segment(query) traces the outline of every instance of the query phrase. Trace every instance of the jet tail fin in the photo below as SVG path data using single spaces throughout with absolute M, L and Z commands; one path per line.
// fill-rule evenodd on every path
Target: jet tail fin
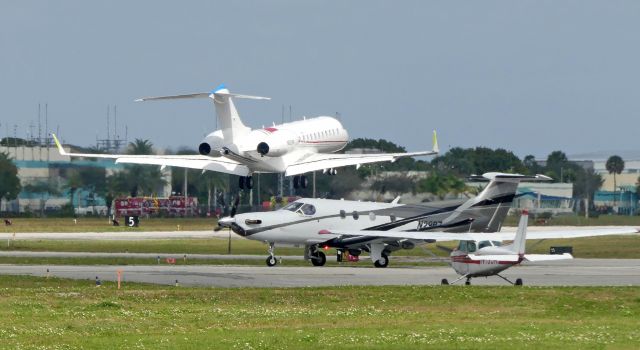
M 452 214 L 443 221 L 443 224 L 448 225 L 459 222 L 462 223 L 472 221 L 475 230 L 486 232 L 496 232 L 500 231 L 502 224 L 508 213 L 512 202 L 516 195 L 517 187 L 521 181 L 547 181 L 552 179 L 544 175 L 527 175 L 492 172 L 486 173 L 481 176 L 474 175 L 470 176 L 470 180 L 476 180 L 489 181 L 486 187 L 475 197 L 468 200 L 454 210 Z
M 204 92 L 188 94 L 150 97 L 145 97 L 134 100 L 137 102 L 149 101 L 182 99 L 203 98 L 211 98 L 214 103 L 218 120 L 218 125 L 223 132 L 224 138 L 233 143 L 233 139 L 251 130 L 243 124 L 231 98 L 251 99 L 256 100 L 271 100 L 267 97 L 247 95 L 231 93 L 223 83 L 216 88 L 209 92 Z

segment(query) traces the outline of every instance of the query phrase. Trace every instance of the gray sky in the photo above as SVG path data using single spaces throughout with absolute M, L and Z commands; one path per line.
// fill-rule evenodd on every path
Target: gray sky
M 235 92 L 273 97 L 272 101 L 239 101 L 238 107 L 245 124 L 258 127 L 281 119 L 281 105 L 292 105 L 294 117 L 340 114 L 352 137 L 385 138 L 413 150 L 430 149 L 431 129 L 437 129 L 442 148 L 482 146 L 508 148 L 520 156 L 531 153 L 542 157 L 559 148 L 570 154 L 593 151 L 639 149 L 640 111 L 640 1 L 157 1 L 0 1 L 0 135 L 5 136 L 6 125 L 18 124 L 18 136 L 25 137 L 30 121 L 37 123 L 37 103 L 48 102 L 50 130 L 59 125 L 64 140 L 81 145 L 95 144 L 96 136 L 106 137 L 106 105 L 117 105 L 120 133 L 128 124 L 129 138 L 145 138 L 160 146 L 176 148 L 184 144 L 195 148 L 203 135 L 215 127 L 213 106 L 206 100 L 136 103 L 132 100 L 144 96 L 207 91 L 223 82 Z

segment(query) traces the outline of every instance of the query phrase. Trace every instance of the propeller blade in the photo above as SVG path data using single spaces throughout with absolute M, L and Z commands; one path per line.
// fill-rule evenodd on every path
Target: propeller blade
M 234 203 L 231 209 L 230 216 L 232 218 L 234 217 L 237 211 L 237 206 L 238 208 L 240 197 L 238 196 L 240 195 L 236 196 Z

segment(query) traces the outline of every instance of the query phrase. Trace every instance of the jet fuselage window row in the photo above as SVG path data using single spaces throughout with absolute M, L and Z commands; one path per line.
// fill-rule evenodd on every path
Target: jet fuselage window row
M 299 139 L 301 141 L 305 141 L 316 140 L 322 137 L 332 136 L 340 134 L 339 129 L 330 129 L 332 130 L 318 132 L 307 134 L 302 135 Z

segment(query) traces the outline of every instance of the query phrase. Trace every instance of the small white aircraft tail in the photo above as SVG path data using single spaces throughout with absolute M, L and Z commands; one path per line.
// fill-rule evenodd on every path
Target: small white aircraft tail
M 134 100 L 137 102 L 143 101 L 164 100 L 180 99 L 201 98 L 211 98 L 214 102 L 219 127 L 222 131 L 225 138 L 231 142 L 235 139 L 249 132 L 251 129 L 244 125 L 231 98 L 237 98 L 261 100 L 271 100 L 267 97 L 254 96 L 230 93 L 223 83 L 216 88 L 209 92 L 196 93 L 192 94 L 152 97 L 147 97 Z
M 526 241 L 526 234 L 528 222 L 528 210 L 523 210 L 519 223 L 518 227 L 511 249 L 515 254 L 521 255 L 525 253 Z

